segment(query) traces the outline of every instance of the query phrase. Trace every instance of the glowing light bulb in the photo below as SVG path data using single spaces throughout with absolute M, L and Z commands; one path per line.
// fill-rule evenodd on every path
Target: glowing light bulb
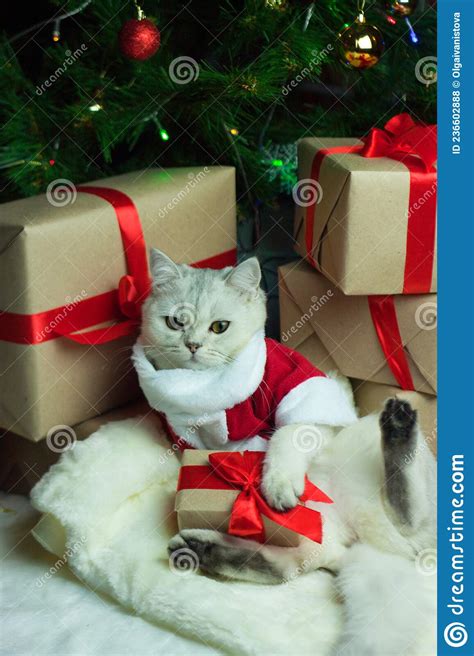
M 163 141 L 168 141 L 169 139 L 169 135 L 165 129 L 161 128 L 159 131 L 160 136 Z
M 406 17 L 405 16 L 405 20 L 408 26 L 410 39 L 413 44 L 415 44 L 419 43 L 419 39 L 416 34 L 408 18 Z

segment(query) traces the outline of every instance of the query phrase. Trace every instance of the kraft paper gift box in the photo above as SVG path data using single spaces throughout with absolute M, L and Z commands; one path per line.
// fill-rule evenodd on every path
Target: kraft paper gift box
M 281 340 L 307 356 L 314 365 L 326 370 L 335 368 L 348 377 L 412 389 L 432 395 L 436 395 L 436 294 L 384 296 L 346 296 L 332 283 L 302 260 L 297 266 L 293 263 L 279 268 L 281 298 L 287 295 L 291 298 L 293 310 L 292 323 L 288 322 L 282 312 L 281 323 L 287 327 L 281 335 Z
M 426 167 L 416 152 L 425 145 L 436 158 L 436 140 L 433 126 L 413 126 L 409 124 L 407 141 L 413 136 L 415 154 L 403 158 L 397 150 L 397 143 L 403 142 L 404 135 L 392 137 L 396 142 L 392 150 L 383 143 L 381 152 L 387 152 L 387 156 L 365 157 L 361 155 L 363 143 L 360 139 L 338 138 L 303 138 L 298 145 L 298 187 L 294 188 L 295 208 L 294 234 L 297 252 L 348 295 L 376 294 L 425 293 L 436 291 L 436 175 L 432 156 L 426 156 Z M 375 129 L 368 137 L 368 152 L 378 151 L 370 146 L 382 134 L 381 140 L 390 139 L 389 132 Z M 418 130 L 425 130 L 420 136 Z
M 246 518 L 242 521 L 247 535 L 238 532 L 237 525 L 233 517 L 238 505 L 242 516 L 248 512 L 247 497 L 242 486 L 230 484 L 215 474 L 210 464 L 214 456 L 220 460 L 233 459 L 230 467 L 231 477 L 235 477 L 235 471 L 241 468 L 246 473 L 251 470 L 253 465 L 245 466 L 258 460 L 258 470 L 263 465 L 264 452 L 215 452 L 203 450 L 185 449 L 182 456 L 182 463 L 178 481 L 175 508 L 179 530 L 195 528 L 202 529 L 211 529 L 279 546 L 294 547 L 299 545 L 304 536 L 320 543 L 324 538 L 323 523 L 320 513 L 300 503 L 296 508 L 286 513 L 277 512 L 268 507 L 268 511 L 277 521 L 266 515 L 257 503 L 258 513 L 263 523 L 261 536 L 256 537 Z M 326 503 L 332 503 L 331 499 L 307 480 L 305 492 L 306 498 Z M 225 463 L 221 469 L 225 475 Z M 298 525 L 300 533 L 296 532 Z M 287 526 L 282 525 L 285 521 Z
M 59 458 L 64 451 L 75 447 L 76 441 L 85 439 L 107 423 L 146 415 L 156 422 L 156 430 L 161 431 L 161 422 L 157 413 L 151 412 L 146 400 L 139 400 L 115 409 L 71 427 L 67 426 L 58 426 L 56 431 L 47 438 L 38 442 L 34 442 L 16 434 L 12 433 L 5 433 L 0 440 L 0 489 L 18 494 L 28 494 L 32 488 L 38 481 Z
M 290 348 L 299 352 L 310 361 L 317 364 L 318 368 L 326 373 L 337 370 L 337 365 L 313 329 L 311 323 L 302 318 L 302 311 L 293 297 L 286 284 L 286 278 L 297 265 L 293 263 L 279 268 L 279 299 L 280 321 L 280 341 Z
M 60 424 L 73 425 L 139 397 L 139 388 L 129 357 L 129 349 L 136 338 L 142 302 L 149 287 L 147 253 L 149 246 L 158 247 L 178 262 L 218 268 L 236 262 L 235 172 L 232 166 L 141 171 L 94 182 L 84 187 L 55 189 L 39 196 L 1 205 L 0 232 L 0 427 L 35 441 L 43 438 L 51 427 Z

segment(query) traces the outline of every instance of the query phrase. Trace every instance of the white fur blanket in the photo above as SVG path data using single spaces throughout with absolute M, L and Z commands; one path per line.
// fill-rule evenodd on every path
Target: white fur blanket
M 154 418 L 136 418 L 106 425 L 84 442 L 78 442 L 73 449 L 65 453 L 32 491 L 32 504 L 45 515 L 34 531 L 36 538 L 47 548 L 58 555 L 66 552 L 68 565 L 87 586 L 110 595 L 122 604 L 147 619 L 204 642 L 220 652 L 242 654 L 292 654 L 319 656 L 328 655 L 339 634 L 342 620 L 342 608 L 335 598 L 332 575 L 324 572 L 310 573 L 280 586 L 270 586 L 215 580 L 199 573 L 182 574 L 170 568 L 167 553 L 167 541 L 176 531 L 173 507 L 179 461 Z

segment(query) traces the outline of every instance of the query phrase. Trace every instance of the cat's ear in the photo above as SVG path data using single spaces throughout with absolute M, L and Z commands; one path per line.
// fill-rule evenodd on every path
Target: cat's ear
M 259 288 L 261 277 L 261 271 L 259 262 L 256 257 L 251 257 L 232 269 L 226 280 L 227 284 L 232 286 L 241 291 L 250 292 L 256 292 Z
M 180 278 L 181 274 L 178 266 L 165 254 L 161 251 L 155 248 L 150 248 L 150 268 L 154 284 L 158 286 L 165 284 L 173 280 Z

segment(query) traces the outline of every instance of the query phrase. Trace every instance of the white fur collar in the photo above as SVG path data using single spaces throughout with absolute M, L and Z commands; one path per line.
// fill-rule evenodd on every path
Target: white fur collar
M 156 370 L 146 357 L 143 346 L 138 342 L 134 345 L 132 358 L 139 377 L 141 387 L 151 407 L 168 415 L 180 415 L 190 417 L 202 416 L 203 412 L 211 414 L 228 409 L 250 397 L 258 387 L 263 377 L 266 360 L 266 347 L 263 331 L 258 331 L 243 350 L 232 363 L 200 371 L 185 369 Z

